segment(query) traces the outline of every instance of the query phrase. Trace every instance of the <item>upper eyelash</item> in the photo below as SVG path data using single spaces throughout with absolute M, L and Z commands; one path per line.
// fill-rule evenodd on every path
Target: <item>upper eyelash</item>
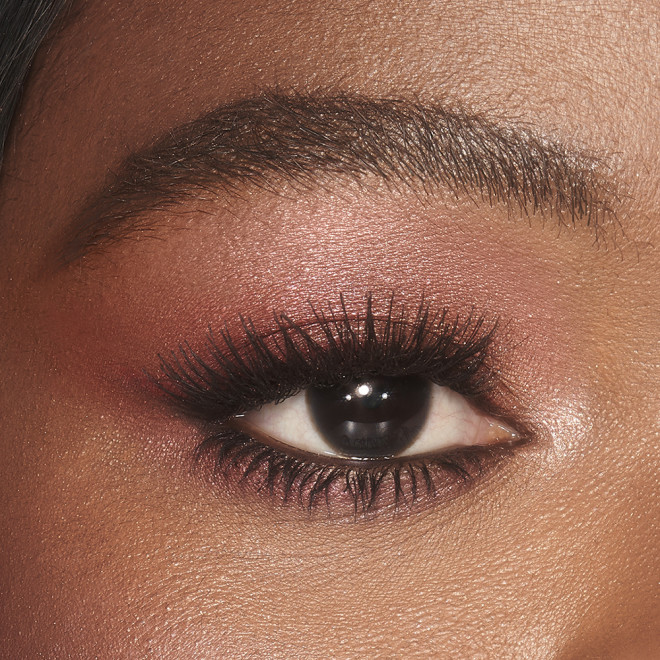
M 492 370 L 488 368 L 488 355 L 498 323 L 471 313 L 462 318 L 451 314 L 446 307 L 435 313 L 422 300 L 411 319 L 404 304 L 396 305 L 393 295 L 382 317 L 375 313 L 372 295 L 368 294 L 364 315 L 349 313 L 344 297 L 340 296 L 339 308 L 322 311 L 310 304 L 311 318 L 305 323 L 296 323 L 283 313 L 274 316 L 274 330 L 262 335 L 250 320 L 241 317 L 242 338 L 238 343 L 225 327 L 217 334 L 209 330 L 204 356 L 187 342 L 167 356 L 159 355 L 161 377 L 150 376 L 162 391 L 172 398 L 189 414 L 208 421 L 222 421 L 268 403 L 281 401 L 312 385 L 334 385 L 346 379 L 375 375 L 419 374 L 472 398 L 482 397 L 492 385 Z

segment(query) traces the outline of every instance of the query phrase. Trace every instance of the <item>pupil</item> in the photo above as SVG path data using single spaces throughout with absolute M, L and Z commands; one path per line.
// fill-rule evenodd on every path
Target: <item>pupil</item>
M 356 380 L 331 388 L 309 387 L 306 394 L 307 403 L 316 427 L 329 445 L 342 454 L 356 458 L 391 457 L 401 452 L 413 442 L 423 426 L 428 413 L 431 389 L 431 384 L 427 379 L 417 376 L 381 377 Z

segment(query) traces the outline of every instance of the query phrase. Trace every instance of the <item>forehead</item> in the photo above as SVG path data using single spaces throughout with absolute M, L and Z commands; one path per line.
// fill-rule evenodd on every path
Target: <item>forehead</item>
M 385 95 L 405 90 L 438 100 L 468 102 L 477 106 L 498 106 L 504 103 L 513 113 L 545 116 L 571 114 L 583 93 L 598 94 L 600 86 L 620 95 L 632 94 L 636 82 L 621 71 L 621 61 L 650 73 L 653 62 L 648 19 L 643 10 L 624 11 L 628 3 L 580 3 L 580 8 L 548 0 L 540 2 L 363 1 L 313 2 L 298 0 L 283 2 L 214 2 L 195 0 L 183 3 L 169 1 L 93 3 L 83 8 L 60 39 L 62 57 L 51 58 L 47 66 L 56 91 L 86 95 L 85 110 L 102 101 L 107 109 L 134 115 L 131 125 L 149 120 L 179 121 L 187 110 L 191 113 L 232 97 L 249 95 L 259 86 L 356 88 L 365 93 Z M 150 112 L 140 122 L 137 109 Z

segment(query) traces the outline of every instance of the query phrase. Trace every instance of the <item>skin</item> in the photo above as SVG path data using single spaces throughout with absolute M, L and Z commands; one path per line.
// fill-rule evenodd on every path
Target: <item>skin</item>
M 658 90 L 660 16 L 655 2 L 346 2 L 161 2 L 89 3 L 40 52 L 11 135 L 0 186 L 0 331 L 2 340 L 0 396 L 1 644 L 10 657 L 188 658 L 226 657 L 652 658 L 660 643 L 658 500 L 660 258 L 658 252 L 660 181 Z M 263 496 L 225 490 L 191 469 L 190 451 L 200 439 L 194 424 L 136 386 L 138 374 L 157 365 L 157 356 L 186 339 L 199 343 L 208 324 L 246 313 L 265 320 L 274 308 L 302 314 L 308 299 L 336 301 L 339 291 L 358 301 L 367 290 L 385 295 L 393 290 L 412 303 L 425 291 L 436 305 L 485 305 L 512 323 L 513 342 L 502 347 L 502 367 L 538 430 L 538 439 L 466 494 L 414 510 L 357 521 L 278 506 Z M 626 195 L 619 222 L 596 245 L 588 230 L 512 221 L 504 209 L 453 207 L 442 197 L 423 204 L 415 196 L 339 185 L 282 196 L 262 192 L 201 217 L 192 213 L 184 231 L 164 230 L 160 240 L 131 240 L 66 269 L 52 269 L 53 256 L 73 215 L 130 151 L 147 145 L 162 132 L 217 106 L 273 86 L 294 90 L 342 90 L 382 96 L 405 95 L 531 122 L 546 134 L 606 156 L 612 180 Z

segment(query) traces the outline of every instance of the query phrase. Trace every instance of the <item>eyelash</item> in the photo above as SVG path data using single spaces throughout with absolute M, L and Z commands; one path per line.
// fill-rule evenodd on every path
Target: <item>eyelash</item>
M 240 485 L 278 497 L 284 503 L 294 501 L 310 511 L 323 501 L 330 508 L 347 505 L 355 515 L 402 503 L 413 504 L 424 496 L 457 496 L 490 470 L 512 450 L 510 446 L 460 448 L 435 456 L 369 461 L 368 465 L 340 460 L 329 463 L 325 459 L 266 444 L 232 427 L 232 419 L 260 406 L 284 400 L 311 386 L 331 386 L 350 379 L 380 375 L 393 376 L 416 373 L 475 402 L 484 413 L 496 415 L 521 431 L 519 420 L 512 420 L 494 400 L 493 393 L 503 385 L 501 375 L 492 368 L 489 359 L 498 324 L 472 312 L 463 318 L 452 316 L 447 308 L 434 314 L 423 300 L 413 315 L 391 297 L 383 315 L 376 315 L 371 294 L 367 296 L 365 314 L 351 314 L 342 295 L 337 310 L 329 306 L 326 313 L 310 305 L 310 321 L 298 324 L 284 314 L 274 315 L 274 329 L 263 335 L 249 319 L 241 318 L 241 337 L 238 342 L 225 327 L 217 335 L 209 329 L 204 357 L 186 342 L 166 357 L 159 354 L 160 376 L 147 375 L 179 410 L 207 425 L 205 437 L 194 452 L 198 461 L 210 456 L 214 478 L 223 477 L 225 486 Z

